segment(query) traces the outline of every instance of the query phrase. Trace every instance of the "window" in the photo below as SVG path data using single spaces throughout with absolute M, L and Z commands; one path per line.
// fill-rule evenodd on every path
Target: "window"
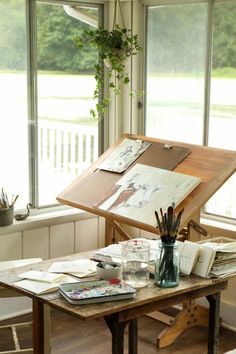
M 0 24 L 1 31 L 0 54 L 0 109 L 1 137 L 2 148 L 0 152 L 1 173 L 0 178 L 0 186 L 10 193 L 19 194 L 16 208 L 23 208 L 30 200 L 36 208 L 57 204 L 56 197 L 61 191 L 97 158 L 99 141 L 98 134 L 99 129 L 98 122 L 92 121 L 89 110 L 94 107 L 93 94 L 95 84 L 93 67 L 97 62 L 97 53 L 89 48 L 77 49 L 73 37 L 82 34 L 85 29 L 89 29 L 97 25 L 101 16 L 100 7 L 93 5 L 81 5 L 75 2 L 37 1 L 12 0 L 7 2 L 0 0 L 0 9 L 1 13 Z M 26 10 L 27 5 L 28 16 Z
M 236 140 L 233 135 L 236 130 L 236 27 L 235 21 L 236 15 L 236 1 L 222 2 L 196 2 L 181 4 L 176 3 L 164 6 L 150 6 L 147 10 L 147 84 L 146 107 L 146 134 L 160 138 L 194 143 L 227 149 L 236 150 Z M 205 206 L 205 212 L 231 218 L 236 218 L 236 176 L 232 176 L 229 181 L 225 184 Z

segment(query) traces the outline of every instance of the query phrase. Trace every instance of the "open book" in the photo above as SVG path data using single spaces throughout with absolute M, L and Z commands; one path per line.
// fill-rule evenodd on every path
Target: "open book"
M 213 248 L 211 248 L 204 244 L 200 244 L 196 242 L 192 242 L 187 240 L 186 241 L 178 243 L 178 247 L 180 259 L 180 272 L 188 275 L 191 273 L 204 277 L 208 277 L 214 261 L 216 252 Z
M 198 244 L 187 240 L 183 242 L 178 242 L 178 249 L 180 260 L 180 272 L 183 274 L 189 275 L 192 271 L 194 266 L 198 260 L 199 254 L 200 249 Z

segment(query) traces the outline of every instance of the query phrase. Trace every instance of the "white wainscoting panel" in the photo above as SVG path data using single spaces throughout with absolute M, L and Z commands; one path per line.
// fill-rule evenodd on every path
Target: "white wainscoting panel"
M 45 260 L 49 258 L 49 227 L 43 227 L 41 228 L 29 230 L 24 231 L 23 236 L 23 258 L 29 258 L 40 257 Z
M 4 235 L 0 235 L 0 261 L 5 261 L 17 259 L 21 259 L 22 257 L 22 236 L 21 232 L 17 232 L 17 233 L 8 234 Z
M 228 283 L 228 287 L 223 291 L 222 292 L 222 301 L 229 304 L 233 304 L 236 308 L 236 295 L 235 297 L 236 289 L 236 276 L 235 276 L 230 279 L 229 279 Z
M 71 222 L 62 224 L 56 225 L 54 225 L 50 226 L 50 243 L 49 256 L 50 258 L 54 258 L 69 255 L 75 253 L 75 245 L 74 239 L 75 241 L 74 232 L 74 227 L 75 223 L 74 222 Z
M 105 219 L 103 217 L 99 217 L 98 222 L 98 248 L 103 248 L 105 245 Z
M 80 252 L 91 250 L 95 249 L 99 247 L 99 235 L 98 218 L 91 218 L 93 219 L 81 220 L 75 223 L 75 253 Z

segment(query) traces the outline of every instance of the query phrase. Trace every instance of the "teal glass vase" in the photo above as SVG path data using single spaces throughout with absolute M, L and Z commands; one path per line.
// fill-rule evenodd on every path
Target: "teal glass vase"
M 179 283 L 179 260 L 178 247 L 177 243 L 169 243 L 161 242 L 159 245 L 159 252 L 156 260 L 155 269 L 155 283 L 159 286 L 165 288 L 169 288 L 177 286 Z

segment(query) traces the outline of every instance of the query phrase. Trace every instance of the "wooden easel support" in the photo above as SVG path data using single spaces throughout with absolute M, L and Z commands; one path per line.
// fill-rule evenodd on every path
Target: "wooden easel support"
M 174 342 L 175 339 L 187 329 L 194 326 L 199 325 L 208 326 L 209 319 L 209 313 L 208 309 L 201 306 L 195 303 L 195 301 L 190 301 L 183 303 L 183 307 L 177 315 L 176 317 L 169 316 L 161 312 L 157 311 L 148 315 L 148 316 L 157 320 L 169 326 L 163 330 L 157 337 L 157 347 L 162 348 L 167 346 Z M 200 239 L 200 235 L 207 236 L 206 230 L 201 227 L 197 222 L 192 219 L 188 222 L 187 228 L 183 228 L 180 233 L 183 237 L 183 239 L 190 239 L 191 228 L 198 234 L 198 238 Z
M 131 238 L 124 229 L 120 226 L 118 222 L 117 222 L 111 218 L 106 218 L 105 229 L 105 244 L 106 246 L 112 243 L 116 243 L 117 241 L 116 233 L 117 233 L 125 240 L 130 240 Z
M 192 219 L 188 222 L 187 227 L 183 228 L 179 233 L 181 235 L 182 235 L 184 240 L 186 239 L 190 240 L 190 236 L 191 228 L 193 228 L 196 232 L 197 230 L 198 235 L 208 236 L 207 235 L 207 231 L 202 227 L 195 221 Z
M 197 325 L 208 326 L 208 309 L 205 308 L 191 301 L 183 303 L 183 310 L 182 308 L 175 318 L 158 311 L 157 312 L 151 313 L 148 316 L 155 319 L 165 323 L 168 327 L 163 330 L 157 337 L 157 347 L 162 348 L 167 346 L 174 342 L 175 339 L 180 335 L 187 329 Z

